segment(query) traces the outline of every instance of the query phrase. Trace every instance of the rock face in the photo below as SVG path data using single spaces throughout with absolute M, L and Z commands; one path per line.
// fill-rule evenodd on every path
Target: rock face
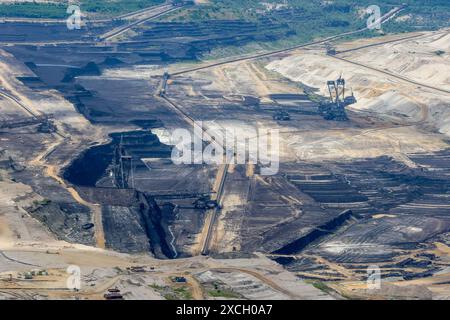
M 151 246 L 150 241 L 147 235 L 147 231 L 139 209 L 135 207 L 131 207 L 103 206 L 102 210 L 103 220 L 103 225 L 105 233 L 106 246 L 116 251 L 130 253 L 136 253 L 151 252 Z
M 120 252 L 131 253 L 150 253 L 159 258 L 172 258 L 175 253 L 168 245 L 168 241 L 166 221 L 163 216 L 163 212 L 152 197 L 141 192 L 131 189 L 77 187 L 82 197 L 91 203 L 101 204 L 102 209 L 102 219 L 104 232 L 107 247 Z
M 157 136 L 148 131 L 133 131 L 111 134 L 112 142 L 108 144 L 94 147 L 89 149 L 78 158 L 72 162 L 65 172 L 66 179 L 76 185 L 79 192 L 88 202 L 102 205 L 102 216 L 104 227 L 106 246 L 118 251 L 135 253 L 152 252 L 157 258 L 170 258 L 176 255 L 174 249 L 169 247 L 167 237 L 169 232 L 166 221 L 162 212 L 152 197 L 138 190 L 142 190 L 139 182 L 136 183 L 136 190 L 131 188 L 135 186 L 134 176 L 139 176 L 141 172 L 147 173 L 148 169 L 140 159 L 166 157 L 170 154 L 170 147 L 160 143 Z M 121 156 L 126 155 L 132 159 L 132 163 L 119 165 Z M 125 170 L 119 172 L 119 168 Z

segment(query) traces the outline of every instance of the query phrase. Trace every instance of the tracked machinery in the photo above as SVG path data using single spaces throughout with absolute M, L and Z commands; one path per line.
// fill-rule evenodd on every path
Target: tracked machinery
M 335 47 L 329 43 L 326 43 L 325 46 L 326 51 L 327 55 L 331 55 L 333 56 L 337 54 L 337 51 Z
M 326 120 L 343 121 L 347 121 L 348 119 L 345 108 L 349 105 L 356 103 L 357 101 L 352 91 L 351 96 L 346 96 L 346 83 L 345 79 L 341 76 L 336 80 L 331 80 L 327 81 L 327 85 L 329 93 L 329 100 L 320 102 L 319 109 L 320 112 Z
M 197 209 L 204 209 L 202 210 L 210 209 L 214 209 L 219 207 L 219 205 L 217 201 L 215 200 L 210 200 L 212 199 L 208 196 L 204 196 L 199 198 L 193 203 L 196 210 Z
M 170 74 L 166 71 L 165 71 L 162 78 L 158 92 L 158 93 L 160 97 L 164 97 L 166 95 L 168 82 L 170 78 Z
M 279 110 L 273 115 L 273 119 L 277 121 L 290 121 L 291 119 L 289 113 L 283 110 Z

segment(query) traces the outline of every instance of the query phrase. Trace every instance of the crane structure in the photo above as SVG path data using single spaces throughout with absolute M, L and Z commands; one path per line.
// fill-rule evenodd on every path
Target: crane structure
M 326 43 L 325 46 L 327 55 L 331 55 L 333 56 L 337 54 L 337 50 L 336 49 L 331 43 Z
M 352 90 L 351 96 L 346 96 L 346 82 L 342 75 L 336 80 L 331 80 L 327 81 L 327 85 L 329 94 L 329 101 L 321 102 L 319 106 L 319 110 L 322 114 L 326 120 L 347 121 L 348 119 L 345 109 L 347 106 L 357 102 Z
M 134 187 L 134 183 L 133 160 L 132 156 L 128 155 L 124 147 L 123 142 L 123 135 L 119 144 L 115 146 L 114 153 L 113 168 L 114 178 L 115 184 L 117 188 L 122 189 L 126 189 L 130 188 L 130 178 L 131 180 L 131 187 L 135 188 Z
M 161 97 L 165 95 L 167 91 L 167 88 L 168 82 L 170 78 L 170 74 L 166 71 L 165 71 L 162 78 L 162 83 L 161 81 L 160 86 L 158 90 L 159 94 Z

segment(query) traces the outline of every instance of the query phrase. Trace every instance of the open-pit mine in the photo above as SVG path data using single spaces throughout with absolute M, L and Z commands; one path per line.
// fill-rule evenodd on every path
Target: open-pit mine
M 450 299 L 450 30 L 442 29 L 354 38 L 343 36 L 323 37 L 302 45 L 220 58 L 205 58 L 216 48 L 279 40 L 287 36 L 285 26 L 270 18 L 261 23 L 225 19 L 193 22 L 164 17 L 178 16 L 195 4 L 177 1 L 171 1 L 113 19 L 87 19 L 79 29 L 68 30 L 65 21 L 32 19 L 0 19 L 0 299 Z M 276 173 L 264 175 L 264 166 L 259 161 L 177 164 L 172 159 L 177 146 L 172 137 L 177 130 L 197 131 L 213 140 L 212 133 L 231 132 L 251 140 L 249 133 L 270 130 L 278 133 Z M 405 8 L 398 6 L 381 20 L 387 24 Z M 74 289 L 67 280 L 75 274 L 69 270 L 79 270 L 80 284 Z M 368 285 L 368 278 L 376 271 L 380 279 L 378 286 Z

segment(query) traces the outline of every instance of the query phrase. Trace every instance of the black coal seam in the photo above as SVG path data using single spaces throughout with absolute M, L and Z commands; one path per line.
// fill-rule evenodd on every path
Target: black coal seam
M 156 204 L 152 205 L 153 201 L 147 194 L 143 194 L 143 203 L 144 202 L 140 209 L 147 235 L 151 245 L 153 254 L 158 255 L 158 252 L 154 250 L 159 246 L 162 254 L 166 257 L 170 259 L 174 259 L 176 253 L 171 250 L 167 240 L 166 234 L 164 228 L 162 224 L 162 214 L 160 208 Z
M 304 236 L 275 251 L 272 252 L 272 254 L 287 254 L 285 255 L 293 254 L 297 254 L 310 244 L 315 241 L 324 236 L 328 235 L 337 229 L 349 219 L 353 216 L 353 212 L 350 210 L 346 210 L 333 219 L 322 225 L 316 228 L 312 231 Z

